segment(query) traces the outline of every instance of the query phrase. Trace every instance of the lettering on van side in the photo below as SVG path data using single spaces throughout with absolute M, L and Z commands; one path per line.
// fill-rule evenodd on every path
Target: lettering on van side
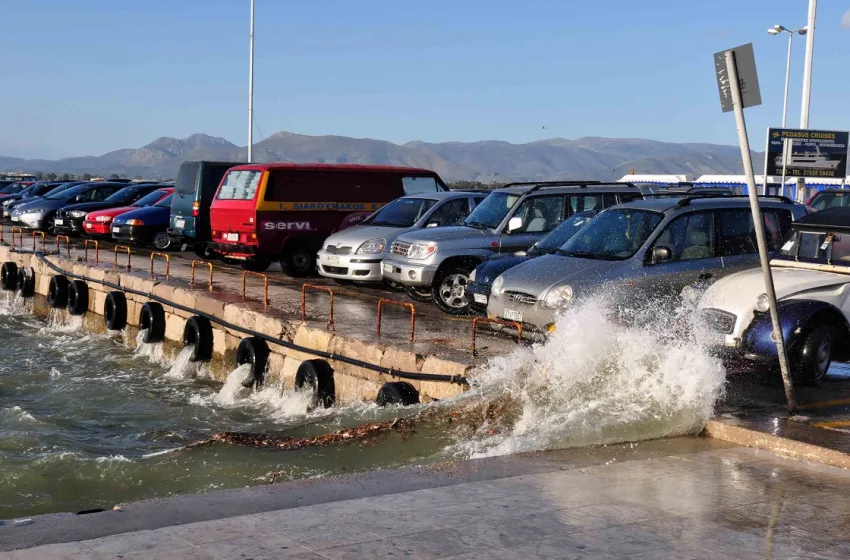
M 299 211 L 332 211 L 355 212 L 373 212 L 379 209 L 386 204 L 378 202 L 282 202 L 278 204 L 280 210 Z
M 268 230 L 300 231 L 314 231 L 314 229 L 309 222 L 286 222 L 282 221 L 276 222 L 273 221 L 263 222 L 263 229 Z

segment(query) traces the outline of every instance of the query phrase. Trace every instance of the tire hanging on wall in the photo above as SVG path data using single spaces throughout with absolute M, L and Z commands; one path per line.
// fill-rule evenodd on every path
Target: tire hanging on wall
M 124 292 L 120 291 L 112 291 L 107 294 L 104 304 L 103 316 L 106 328 L 113 331 L 122 330 L 126 327 L 128 311 L 126 296 Z
M 334 371 L 327 361 L 319 359 L 306 360 L 300 364 L 296 373 L 295 386 L 296 391 L 311 391 L 313 395 L 310 410 L 319 407 L 328 408 L 333 406 L 335 402 L 335 392 Z
M 58 309 L 66 308 L 67 304 L 69 288 L 69 282 L 67 276 L 59 274 L 61 275 L 53 275 L 50 280 L 47 297 L 48 304 L 51 308 Z
M 147 302 L 142 306 L 139 319 L 139 329 L 145 331 L 143 339 L 143 343 L 158 343 L 163 341 L 165 337 L 166 322 L 164 309 L 160 303 L 156 302 Z
M 394 405 L 409 406 L 419 403 L 419 392 L 409 383 L 401 381 L 399 382 L 386 382 L 380 389 L 376 398 L 376 403 L 381 407 Z
M 68 288 L 67 305 L 67 310 L 69 314 L 76 316 L 83 315 L 88 311 L 89 295 L 89 291 L 86 282 L 76 279 L 71 281 Z
M 251 364 L 251 376 L 243 382 L 243 387 L 249 387 L 260 388 L 264 382 L 265 372 L 270 351 L 265 340 L 258 337 L 250 337 L 242 340 L 237 348 L 236 359 L 236 367 L 247 364 Z
M 192 362 L 207 362 L 211 360 L 213 351 L 213 330 L 211 322 L 208 318 L 196 315 L 189 318 L 185 325 L 183 335 L 183 346 L 193 345 L 193 350 L 189 360 Z
M 18 272 L 18 268 L 16 263 L 8 261 L 3 263 L 2 267 L 0 267 L 0 286 L 3 290 L 12 291 L 17 290 Z
M 17 273 L 17 289 L 21 296 L 25 298 L 30 298 L 34 296 L 35 292 L 35 272 L 33 267 L 19 267 Z

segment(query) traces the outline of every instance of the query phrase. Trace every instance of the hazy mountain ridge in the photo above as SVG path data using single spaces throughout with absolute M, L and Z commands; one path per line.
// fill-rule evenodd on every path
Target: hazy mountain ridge
M 318 162 L 396 165 L 428 168 L 436 171 L 446 180 L 479 180 L 485 182 L 502 182 L 521 179 L 533 180 L 575 178 L 616 179 L 633 169 L 638 173 L 692 174 L 719 173 L 741 173 L 742 166 L 739 147 L 700 143 L 671 143 L 645 139 L 585 137 L 576 139 L 553 138 L 522 144 L 513 144 L 503 141 L 453 142 L 431 143 L 415 141 L 399 145 L 383 140 L 337 136 L 311 136 L 279 131 L 254 145 L 254 161 Z M 195 133 L 184 139 L 161 137 L 138 149 L 121 149 L 99 156 L 72 157 L 56 160 L 11 158 L 0 156 L 0 170 L 18 170 L 39 172 L 141 175 L 147 177 L 174 177 L 182 160 L 245 161 L 248 149 L 236 145 L 223 138 Z M 755 154 L 757 167 L 763 160 L 762 154 Z

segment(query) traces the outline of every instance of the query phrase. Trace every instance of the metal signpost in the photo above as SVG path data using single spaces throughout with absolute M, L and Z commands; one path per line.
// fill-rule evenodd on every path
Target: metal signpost
M 769 261 L 762 213 L 759 205 L 751 156 L 744 115 L 744 108 L 761 104 L 752 43 L 714 54 L 718 86 L 723 112 L 734 111 L 743 163 L 754 226 L 766 291 L 769 301 L 774 340 L 776 345 L 789 411 L 793 412 L 796 408 L 795 395 L 782 334 L 773 279 Z

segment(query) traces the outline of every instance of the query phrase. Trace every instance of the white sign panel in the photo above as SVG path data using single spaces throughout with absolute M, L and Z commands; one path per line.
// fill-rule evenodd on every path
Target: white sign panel
M 759 86 L 752 43 L 743 45 L 713 54 L 714 58 L 717 81 L 720 97 L 722 112 L 728 112 L 733 111 L 734 107 L 725 55 L 730 50 L 735 52 L 735 58 L 744 108 L 760 105 L 762 103 Z

